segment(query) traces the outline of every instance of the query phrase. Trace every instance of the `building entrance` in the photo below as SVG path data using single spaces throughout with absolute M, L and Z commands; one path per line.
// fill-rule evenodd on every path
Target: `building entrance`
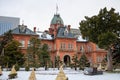
M 64 64 L 67 66 L 71 65 L 70 64 L 70 56 L 69 55 L 65 55 L 64 58 Z

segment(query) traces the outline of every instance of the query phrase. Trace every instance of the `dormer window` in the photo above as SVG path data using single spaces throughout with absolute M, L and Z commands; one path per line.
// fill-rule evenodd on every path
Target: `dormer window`
M 58 24 L 62 23 L 58 20 L 57 23 Z
M 41 36 L 41 37 L 46 38 L 47 38 L 46 35 L 46 33 L 44 31 L 42 35 Z
M 25 33 L 26 31 L 26 26 L 24 25 L 19 25 L 19 29 L 20 33 Z
M 67 34 L 68 36 L 68 32 L 67 27 L 64 32 L 65 37 Z

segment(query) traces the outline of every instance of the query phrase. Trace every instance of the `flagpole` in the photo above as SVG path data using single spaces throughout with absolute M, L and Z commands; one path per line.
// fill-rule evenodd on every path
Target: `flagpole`
M 56 3 L 56 14 L 58 14 L 58 5 Z

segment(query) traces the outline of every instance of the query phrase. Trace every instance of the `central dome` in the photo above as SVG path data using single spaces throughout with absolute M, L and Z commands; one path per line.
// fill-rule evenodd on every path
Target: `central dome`
M 51 21 L 51 25 L 55 24 L 59 24 L 64 25 L 64 23 L 62 19 L 59 14 L 55 14 Z

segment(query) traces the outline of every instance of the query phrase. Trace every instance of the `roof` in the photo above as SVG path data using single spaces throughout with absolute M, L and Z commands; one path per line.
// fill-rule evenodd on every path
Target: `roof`
M 64 23 L 62 19 L 59 14 L 55 14 L 51 21 L 51 24 L 60 24 L 64 25 Z
M 73 34 L 71 32 L 67 30 L 67 27 L 59 27 L 58 30 L 57 37 L 62 38 L 75 38 Z
M 76 35 L 80 35 L 80 30 L 79 29 L 75 29 L 71 28 L 70 31 L 72 33 Z
M 79 29 L 75 29 L 71 28 L 70 31 L 73 35 L 74 33 L 74 36 L 77 40 L 79 42 L 87 42 L 87 40 L 82 38 L 82 36 Z
M 67 28 L 68 27 L 60 27 L 59 26 L 58 31 L 56 38 L 72 38 L 76 39 L 77 42 L 87 42 L 87 40 L 83 39 L 81 35 L 80 34 L 78 35 L 79 34 L 74 34 L 68 31 Z M 54 39 L 53 35 L 51 35 L 45 32 L 37 31 L 37 35 L 38 34 L 40 39 L 45 40 L 54 40 Z
M 26 27 L 28 26 L 19 25 L 19 26 L 15 28 L 12 30 L 12 34 L 16 34 L 29 35 L 38 35 L 31 30 Z M 21 26 L 22 26 L 22 27 L 21 28 Z
M 80 34 L 77 38 L 77 42 L 87 42 L 87 40 L 82 38 L 82 36 Z

